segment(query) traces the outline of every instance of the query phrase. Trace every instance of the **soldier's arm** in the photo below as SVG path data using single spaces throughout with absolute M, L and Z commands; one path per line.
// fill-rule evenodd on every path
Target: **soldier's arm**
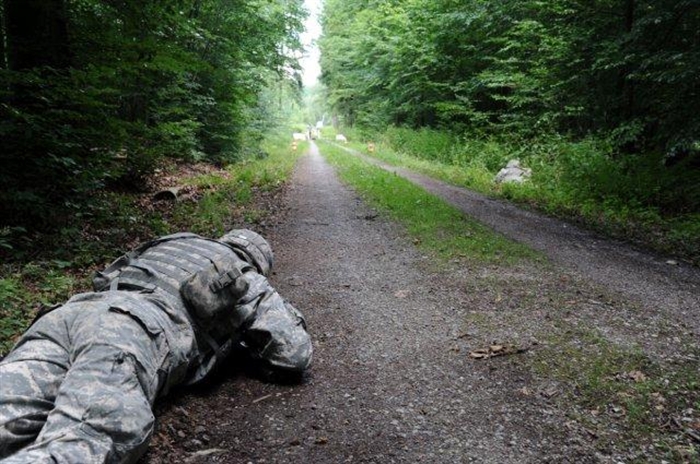
M 240 301 L 238 310 L 252 315 L 242 328 L 240 335 L 241 344 L 249 353 L 252 358 L 263 362 L 270 367 L 289 372 L 302 372 L 307 369 L 311 362 L 312 356 L 312 346 L 309 334 L 306 330 L 305 319 L 299 311 L 281 297 L 264 276 L 254 272 L 248 272 L 243 276 L 248 282 L 248 290 Z

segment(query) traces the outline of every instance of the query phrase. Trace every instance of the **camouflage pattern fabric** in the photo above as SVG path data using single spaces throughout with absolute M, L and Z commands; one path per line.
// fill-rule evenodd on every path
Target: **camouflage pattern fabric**
M 151 408 L 156 397 L 165 394 L 172 385 L 193 383 L 203 378 L 221 363 L 236 343 L 248 350 L 253 358 L 278 369 L 299 372 L 307 368 L 312 356 L 311 342 L 302 316 L 271 287 L 265 276 L 253 271 L 230 246 L 188 234 L 158 241 L 125 258 L 101 275 L 100 285 L 105 291 L 76 295 L 64 305 L 42 317 L 23 335 L 14 348 L 0 363 L 0 464 L 49 462 L 82 463 L 125 463 L 137 461 L 145 450 L 153 430 L 154 419 Z M 218 271 L 223 259 L 243 271 L 235 288 L 246 290 L 234 306 L 215 315 L 215 323 L 202 324 L 197 321 L 176 289 L 198 272 L 214 265 Z
M 1 391 L 0 396 L 0 456 L 6 456 L 24 446 L 30 444 L 1 463 L 58 462 L 84 463 L 101 462 L 131 462 L 128 456 L 141 456 L 151 434 L 154 419 L 150 407 L 159 388 L 159 373 L 168 368 L 169 352 L 162 328 L 150 314 L 158 314 L 158 308 L 133 298 L 126 292 L 110 292 L 103 294 L 79 295 L 60 308 L 44 316 L 26 332 L 15 348 L 0 364 Z

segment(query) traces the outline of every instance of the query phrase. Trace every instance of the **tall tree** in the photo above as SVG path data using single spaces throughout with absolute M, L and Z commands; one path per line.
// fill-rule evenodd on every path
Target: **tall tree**
M 301 0 L 179 0 L 167 3 L 150 0 L 3 0 L 4 14 L 3 45 L 9 68 L 0 70 L 0 134 L 3 141 L 0 177 L 0 216 L 3 223 L 40 222 L 52 227 L 65 207 L 76 206 L 93 191 L 109 183 L 139 187 L 143 179 L 163 157 L 227 162 L 241 156 L 250 131 L 258 131 L 270 113 L 259 110 L 266 84 L 275 80 L 294 80 L 298 67 L 295 63 L 304 14 Z
M 331 102 L 348 122 L 370 123 L 377 127 L 390 123 L 450 127 L 454 130 L 517 134 L 529 136 L 547 131 L 582 137 L 592 133 L 611 138 L 623 152 L 667 148 L 697 139 L 699 117 L 689 109 L 698 104 L 698 71 L 700 64 L 700 2 L 693 0 L 601 0 L 505 1 L 452 0 L 433 3 L 425 0 L 394 0 L 387 2 L 328 0 L 324 15 L 324 34 L 321 41 L 323 82 L 327 85 Z

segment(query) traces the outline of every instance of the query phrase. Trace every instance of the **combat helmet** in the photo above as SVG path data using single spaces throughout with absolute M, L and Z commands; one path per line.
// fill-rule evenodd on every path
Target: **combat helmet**
M 259 273 L 265 276 L 268 275 L 272 267 L 274 258 L 272 250 L 268 242 L 260 235 L 248 229 L 233 229 L 220 238 L 219 240 L 244 254 L 243 258 L 256 267 Z

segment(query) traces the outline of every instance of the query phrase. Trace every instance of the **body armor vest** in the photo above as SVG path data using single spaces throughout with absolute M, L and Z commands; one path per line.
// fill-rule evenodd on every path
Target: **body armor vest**
M 196 382 L 212 369 L 214 364 L 231 350 L 231 335 L 253 314 L 239 314 L 233 307 L 235 302 L 247 289 L 246 279 L 238 279 L 243 273 L 254 268 L 238 256 L 232 247 L 217 241 L 206 239 L 194 234 L 182 233 L 163 237 L 144 244 L 132 252 L 123 255 L 102 272 L 98 272 L 93 282 L 96 291 L 122 290 L 146 293 L 149 301 L 155 301 L 175 321 L 186 322 L 193 330 L 198 344 L 195 359 L 190 359 L 190 369 L 201 371 L 189 376 Z M 224 293 L 229 297 L 217 300 L 216 295 Z
M 96 291 L 115 290 L 141 290 L 164 298 L 174 309 L 189 313 L 188 308 L 180 292 L 182 285 L 195 274 L 218 263 L 219 266 L 228 264 L 239 269 L 249 266 L 228 246 L 214 240 L 208 240 L 194 234 L 183 233 L 163 237 L 140 246 L 136 250 L 121 257 L 104 271 L 97 274 L 93 282 Z

